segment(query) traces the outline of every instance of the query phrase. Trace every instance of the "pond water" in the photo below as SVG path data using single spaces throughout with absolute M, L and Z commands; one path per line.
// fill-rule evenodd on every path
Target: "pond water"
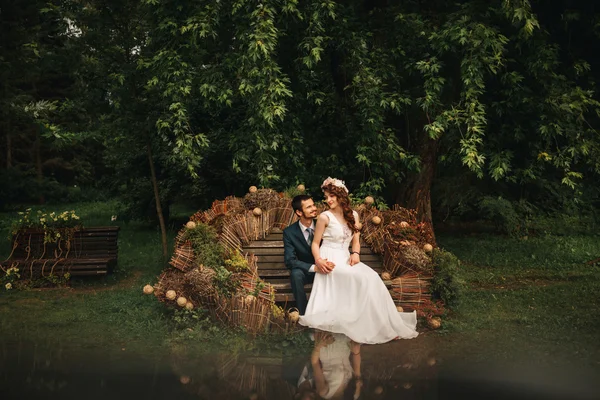
M 126 348 L 94 349 L 66 345 L 45 346 L 24 341 L 7 341 L 0 343 L 0 399 L 291 399 L 343 398 L 348 399 L 439 399 L 462 398 L 511 399 L 599 399 L 598 378 L 590 371 L 543 366 L 493 362 L 473 362 L 466 356 L 444 356 L 432 338 L 423 337 L 416 340 L 397 341 L 383 345 L 357 345 L 344 335 L 312 332 L 313 348 L 305 354 L 289 357 L 282 354 L 204 354 L 181 345 L 157 352 L 133 353 Z

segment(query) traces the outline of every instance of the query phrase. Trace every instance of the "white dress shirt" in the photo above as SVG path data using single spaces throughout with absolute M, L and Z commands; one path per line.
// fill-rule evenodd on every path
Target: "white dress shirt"
M 307 227 L 299 221 L 299 225 L 305 239 L 308 242 L 309 233 L 308 228 L 310 227 Z M 315 272 L 315 266 L 314 264 L 309 268 L 309 272 Z M 313 230 L 313 234 L 314 234 L 315 224 L 314 220 L 310 226 Z

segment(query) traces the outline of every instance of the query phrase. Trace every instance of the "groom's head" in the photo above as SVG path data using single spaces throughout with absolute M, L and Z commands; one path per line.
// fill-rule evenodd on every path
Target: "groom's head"
M 317 209 L 311 197 L 307 195 L 298 195 L 293 198 L 292 203 L 292 207 L 296 215 L 301 218 L 310 219 L 317 217 Z

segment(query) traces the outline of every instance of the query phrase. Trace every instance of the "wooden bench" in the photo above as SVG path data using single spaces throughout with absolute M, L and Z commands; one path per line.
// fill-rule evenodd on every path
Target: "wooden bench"
M 290 271 L 285 265 L 284 261 L 283 234 L 281 230 L 273 229 L 269 235 L 265 237 L 265 240 L 255 241 L 250 243 L 241 250 L 246 253 L 251 253 L 258 257 L 258 274 L 261 279 L 270 284 L 276 289 L 275 300 L 278 303 L 295 303 L 291 289 L 290 276 Z M 383 269 L 383 262 L 381 256 L 372 252 L 372 251 L 364 242 L 361 247 L 361 261 L 373 268 L 377 273 L 381 273 Z M 308 284 L 304 287 L 309 296 L 313 284 Z M 390 288 L 391 282 L 386 281 L 386 285 Z
M 12 253 L 10 258 L 0 264 L 4 268 L 15 266 L 20 269 L 21 278 L 30 279 L 53 275 L 63 275 L 68 272 L 72 276 L 104 275 L 112 271 L 117 264 L 118 246 L 118 235 L 119 227 L 113 226 L 99 227 L 85 228 L 75 233 L 69 245 L 63 239 L 57 243 L 44 243 L 44 233 L 38 230 L 23 230 L 12 238 Z

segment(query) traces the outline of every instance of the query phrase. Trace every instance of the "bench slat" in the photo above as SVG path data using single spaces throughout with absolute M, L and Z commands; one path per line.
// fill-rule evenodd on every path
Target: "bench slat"
M 258 255 L 257 261 L 259 264 L 267 262 L 277 262 L 284 263 L 284 258 L 283 253 L 279 255 Z M 381 261 L 381 256 L 374 254 L 361 254 L 360 258 L 362 262 L 369 264 L 369 262 L 376 262 L 376 263 Z
M 277 255 L 283 253 L 283 246 L 279 247 L 261 247 L 253 248 L 245 247 L 241 250 L 246 253 L 251 253 L 258 256 L 261 255 Z M 370 249 L 365 247 L 361 247 L 361 255 L 374 254 Z
M 283 262 L 260 262 L 258 265 L 258 269 L 259 271 L 263 270 L 272 269 L 287 269 L 287 268 Z M 383 267 L 383 265 L 381 261 L 375 262 L 374 260 L 373 262 L 365 263 L 366 264 L 373 269 L 377 270 Z

